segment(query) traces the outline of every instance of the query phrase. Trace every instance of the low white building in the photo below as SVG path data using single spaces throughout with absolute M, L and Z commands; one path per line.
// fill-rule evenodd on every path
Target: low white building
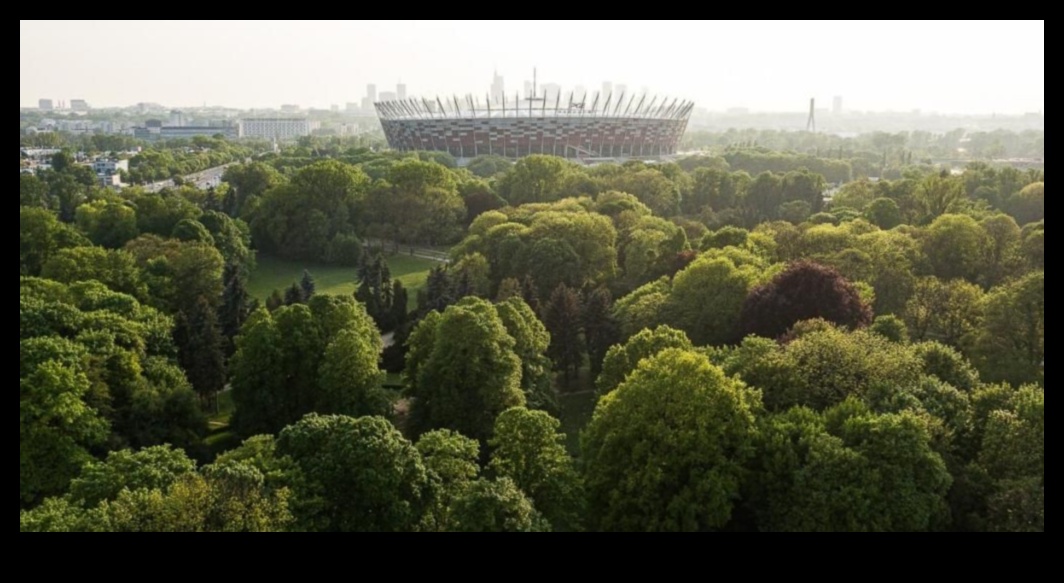
M 119 160 L 102 158 L 93 161 L 93 170 L 98 177 L 110 177 L 117 176 L 121 171 L 129 172 L 129 160 Z
M 254 118 L 241 120 L 239 134 L 241 138 L 287 141 L 293 140 L 310 135 L 320 124 L 306 119 L 294 118 Z

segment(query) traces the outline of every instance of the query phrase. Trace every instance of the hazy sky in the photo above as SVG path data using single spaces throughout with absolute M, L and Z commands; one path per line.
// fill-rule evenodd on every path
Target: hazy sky
M 741 106 L 763 111 L 801 111 L 813 95 L 827 108 L 836 94 L 844 97 L 846 109 L 935 111 L 965 113 L 1020 113 L 1044 109 L 1044 21 L 401 21 L 64 21 L 20 20 L 20 104 L 35 107 L 38 98 L 85 99 L 95 106 L 156 102 L 169 106 L 220 105 L 239 107 L 274 107 L 288 103 L 317 107 L 361 101 L 367 82 L 389 91 L 401 79 L 413 95 L 447 93 L 486 95 L 495 69 L 504 75 L 511 96 L 538 66 L 541 81 L 598 90 L 604 80 L 693 100 L 710 110 Z

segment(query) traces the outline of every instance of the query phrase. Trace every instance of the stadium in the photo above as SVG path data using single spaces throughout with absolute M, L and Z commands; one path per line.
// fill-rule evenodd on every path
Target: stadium
M 676 154 L 694 106 L 692 102 L 633 95 L 597 95 L 592 99 L 585 94 L 578 103 L 572 95 L 565 101 L 560 94 L 540 97 L 534 90 L 531 97 L 475 100 L 471 97 L 443 99 L 408 99 L 375 103 L 377 112 L 390 147 L 400 151 L 445 151 L 460 160 L 487 155 L 517 158 L 535 154 L 551 155 L 586 162 L 601 160 L 653 160 Z

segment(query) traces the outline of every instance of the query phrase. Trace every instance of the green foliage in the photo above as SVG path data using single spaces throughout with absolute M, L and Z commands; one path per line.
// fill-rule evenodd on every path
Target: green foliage
M 935 340 L 956 347 L 968 345 L 984 319 L 982 290 L 976 286 L 961 280 L 947 282 L 934 278 L 926 278 L 919 281 L 906 307 L 905 318 L 913 338 L 917 340 Z
M 550 347 L 548 353 L 559 370 L 561 370 L 566 380 L 570 380 L 576 377 L 584 362 L 585 345 L 580 326 L 582 319 L 582 304 L 576 292 L 562 284 L 553 293 L 544 310 L 544 321 L 550 333 Z
M 358 208 L 365 198 L 369 185 L 369 179 L 361 170 L 336 161 L 324 161 L 308 166 L 294 175 L 289 183 L 274 187 L 264 194 L 260 204 L 249 215 L 253 235 L 260 249 L 283 258 L 308 261 L 323 260 L 331 242 L 339 235 L 348 235 L 354 232 L 358 217 Z
M 242 435 L 273 434 L 313 412 L 359 415 L 386 413 L 388 403 L 380 388 L 379 356 L 383 346 L 379 333 L 363 307 L 351 299 L 337 296 L 316 296 L 306 305 L 286 306 L 271 314 L 262 309 L 250 318 L 236 342 L 237 351 L 231 364 L 233 395 L 237 408 L 233 421 L 234 428 Z
M 513 480 L 514 484 L 531 499 L 535 507 L 550 523 L 555 531 L 578 531 L 581 524 L 583 496 L 582 485 L 571 458 L 563 445 L 564 436 L 559 433 L 561 423 L 545 412 L 516 408 L 502 413 L 496 421 L 494 435 L 489 442 L 492 452 L 490 468 L 497 476 Z
M 517 206 L 530 203 L 554 202 L 563 198 L 570 193 L 565 192 L 567 178 L 573 171 L 571 163 L 559 158 L 536 155 L 521 158 L 499 181 L 497 185 L 498 193 L 512 205 Z
M 74 229 L 59 222 L 54 213 L 43 209 L 20 207 L 20 276 L 40 276 L 43 266 L 57 253 L 64 248 L 89 246 L 89 242 Z
M 727 258 L 706 256 L 698 260 L 675 277 L 670 296 L 664 308 L 666 323 L 685 332 L 696 345 L 711 346 L 733 343 L 739 339 L 739 322 L 743 304 L 758 278 L 758 273 L 752 266 L 739 267 Z
M 725 370 L 730 374 L 735 374 L 748 384 L 763 391 L 766 406 L 771 410 L 782 411 L 795 406 L 802 406 L 821 411 L 843 402 L 850 397 L 861 398 L 876 387 L 907 387 L 918 383 L 922 369 L 920 359 L 906 346 L 894 343 L 874 333 L 863 331 L 848 333 L 830 327 L 802 335 L 784 346 L 755 339 L 748 340 L 726 361 Z
M 120 249 L 128 242 L 139 235 L 136 211 L 120 201 L 101 199 L 78 208 L 76 214 L 76 222 L 79 229 L 95 244 L 108 249 Z
M 548 350 L 551 345 L 551 335 L 537 317 L 528 304 L 518 297 L 512 297 L 496 304 L 495 308 L 508 333 L 515 341 L 514 351 L 521 361 L 522 380 L 521 385 L 528 408 L 556 413 L 558 407 L 551 376 L 553 365 L 547 355 Z
M 1044 350 L 1044 273 L 1037 272 L 993 291 L 987 297 L 985 303 L 985 326 L 980 330 L 975 349 L 975 360 L 983 378 L 991 382 L 1009 382 L 1016 386 L 1029 383 L 1043 384 Z
M 416 448 L 385 420 L 380 418 L 321 417 L 312 415 L 281 432 L 277 442 L 277 455 L 292 457 L 307 479 L 294 492 L 303 502 L 295 512 L 300 527 L 321 532 L 404 532 L 417 530 L 431 506 L 432 494 L 429 475 Z
M 70 485 L 70 499 L 82 507 L 91 508 L 105 501 L 117 499 L 123 490 L 166 490 L 180 479 L 196 471 L 196 464 L 182 451 L 173 449 L 168 446 L 158 446 L 135 452 L 128 450 L 116 451 L 109 454 L 105 461 L 94 461 L 86 464 L 81 473 Z
M 875 415 L 859 404 L 851 401 L 819 415 L 807 409 L 797 408 L 764 421 L 759 440 L 759 453 L 752 479 L 752 505 L 756 510 L 759 529 L 765 531 L 814 532 L 918 532 L 942 528 L 948 519 L 948 508 L 945 497 L 952 480 L 941 457 L 935 451 L 926 421 L 910 413 L 895 415 Z
M 1028 185 L 1009 199 L 1007 209 L 1020 225 L 1025 225 L 1044 220 L 1044 182 L 1039 182 Z
M 141 300 L 147 299 L 148 292 L 133 256 L 123 251 L 111 251 L 95 247 L 79 247 L 58 250 L 41 268 L 41 277 L 67 284 L 92 281 L 100 282 L 116 292 L 127 294 Z
M 637 368 L 643 360 L 651 358 L 668 349 L 693 350 L 694 346 L 683 332 L 664 326 L 652 330 L 646 329 L 632 337 L 624 345 L 616 345 L 610 348 L 605 358 L 602 373 L 598 378 L 596 386 L 599 395 L 609 394 L 623 383 Z
M 406 376 L 407 389 L 413 400 L 410 411 L 410 427 L 416 436 L 435 429 L 449 429 L 485 443 L 492 433 L 495 419 L 502 411 L 525 404 L 525 397 L 521 389 L 521 361 L 515 352 L 516 342 L 510 335 L 494 306 L 483 300 L 468 298 L 457 305 L 447 308 L 442 315 L 430 315 L 422 320 L 409 339 Z
M 973 218 L 965 215 L 946 215 L 938 218 L 928 229 L 924 243 L 924 252 L 928 258 L 934 275 L 944 280 L 965 279 L 971 282 L 978 281 L 982 264 L 983 250 L 987 245 L 987 235 Z
M 898 205 L 894 200 L 887 198 L 879 198 L 872 201 L 865 212 L 865 218 L 871 223 L 884 230 L 889 230 L 895 228 L 903 223 L 903 217 L 900 209 Z
M 755 415 L 761 406 L 757 394 L 736 381 L 729 379 L 703 356 L 673 348 L 643 362 L 621 387 L 602 398 L 584 435 L 582 447 L 590 505 L 589 514 L 595 528 L 606 531 L 644 531 L 649 532 L 718 530 L 729 524 L 741 484 L 744 464 L 754 455 Z
M 874 333 L 893 342 L 904 344 L 909 342 L 909 331 L 904 321 L 894 316 L 880 316 L 875 319 L 869 330 Z
M 503 478 L 496 481 L 478 480 L 462 491 L 453 504 L 451 511 L 451 530 L 455 532 L 478 533 L 501 533 L 546 532 L 550 531 L 536 512 L 531 502 L 510 479 Z

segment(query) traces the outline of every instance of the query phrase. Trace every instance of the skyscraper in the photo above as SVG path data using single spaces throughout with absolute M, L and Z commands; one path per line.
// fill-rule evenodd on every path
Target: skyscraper
M 833 102 L 833 106 L 832 111 L 833 115 L 840 115 L 844 113 L 843 102 L 843 96 L 835 96 Z
M 375 84 L 367 84 L 366 95 L 368 100 L 372 103 L 376 102 L 378 97 L 377 92 L 377 88 Z
M 605 100 L 612 94 L 614 90 L 612 82 L 607 81 L 602 84 L 601 98 Z
M 405 100 L 407 96 L 407 86 L 402 83 L 398 83 L 396 93 L 399 100 Z
M 496 70 L 493 76 L 493 81 L 491 87 L 491 99 L 497 102 L 501 101 L 505 95 L 505 82 L 503 76 L 499 75 Z

